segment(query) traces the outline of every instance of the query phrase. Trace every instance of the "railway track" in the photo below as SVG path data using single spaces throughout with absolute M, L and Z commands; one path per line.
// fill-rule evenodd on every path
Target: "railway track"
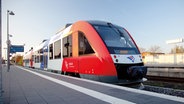
M 175 89 L 184 90 L 184 78 L 169 77 L 154 76 L 147 76 L 148 81 L 144 82 L 144 85 L 159 86 L 157 87 L 171 88 Z
M 168 95 L 176 96 L 180 97 L 184 97 L 184 90 L 175 89 L 171 88 L 160 87 L 156 86 L 145 85 L 143 90 L 144 90 L 152 92 L 160 93 Z
M 144 89 L 142 90 L 145 90 L 153 92 L 161 93 L 165 94 L 170 95 L 181 97 L 184 97 L 184 78 L 168 77 L 156 76 L 152 76 L 148 75 L 147 78 L 148 80 L 142 84 L 144 84 Z
M 171 77 L 159 76 L 155 76 L 147 75 L 147 77 L 145 77 L 149 80 L 147 81 L 151 80 L 152 81 L 156 81 L 169 82 L 182 83 L 184 83 L 184 78 Z

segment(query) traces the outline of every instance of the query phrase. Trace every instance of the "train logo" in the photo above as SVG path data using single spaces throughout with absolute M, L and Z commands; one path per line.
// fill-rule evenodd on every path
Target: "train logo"
M 128 56 L 130 57 L 126 57 L 133 62 L 135 61 L 135 58 L 132 56 Z

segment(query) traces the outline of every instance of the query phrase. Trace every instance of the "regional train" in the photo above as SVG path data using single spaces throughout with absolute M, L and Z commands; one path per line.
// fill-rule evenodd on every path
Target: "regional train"
M 122 27 L 108 22 L 100 21 L 79 21 L 72 24 L 67 24 L 64 29 L 61 30 L 54 35 L 49 39 L 44 41 L 36 48 L 25 54 L 24 61 L 24 66 L 27 67 L 37 68 L 41 69 L 46 70 L 56 71 L 66 75 L 74 75 L 79 77 L 93 80 L 97 81 L 117 84 L 119 83 L 124 84 L 135 83 L 139 83 L 143 82 L 143 78 L 145 77 L 147 72 L 147 68 L 143 64 L 142 57 L 138 48 L 135 42 L 132 37 L 126 29 Z

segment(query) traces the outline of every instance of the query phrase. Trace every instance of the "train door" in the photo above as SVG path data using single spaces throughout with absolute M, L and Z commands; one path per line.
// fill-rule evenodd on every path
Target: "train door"
M 31 57 L 29 61 L 30 63 L 30 67 L 33 68 L 34 55 L 31 55 Z
M 30 58 L 29 63 L 30 63 L 29 67 L 32 68 L 34 68 L 34 54 L 32 50 L 31 50 L 30 54 Z
M 78 46 L 79 50 L 78 48 L 79 59 L 78 57 L 79 61 L 79 67 L 80 77 L 89 79 L 94 80 L 99 80 L 99 79 L 98 75 L 100 70 L 97 69 L 101 69 L 100 66 L 101 68 L 101 63 L 100 65 L 101 61 L 97 58 L 99 57 L 96 57 L 94 50 L 93 50 L 91 45 L 90 44 L 88 40 L 83 32 L 78 32 Z
M 48 57 L 48 47 L 44 47 L 43 50 L 43 67 L 45 71 L 47 69 Z
M 43 62 L 44 58 L 43 60 L 43 48 L 40 49 L 35 52 L 36 54 L 34 55 L 36 55 L 35 59 L 36 57 L 35 66 L 34 64 L 35 68 L 38 68 L 43 70 L 43 64 L 44 66 Z
M 78 68 L 78 59 L 75 55 L 77 54 L 75 54 L 76 52 L 75 50 L 77 46 L 75 36 L 74 34 L 71 34 L 63 38 L 63 42 L 62 46 L 63 50 L 63 58 L 62 71 L 65 73 L 75 73 L 73 74 L 79 73 Z

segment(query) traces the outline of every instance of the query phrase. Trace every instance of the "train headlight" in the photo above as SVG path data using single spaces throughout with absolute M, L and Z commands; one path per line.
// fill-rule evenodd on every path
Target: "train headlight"
M 116 63 L 117 62 L 120 60 L 116 59 Z

